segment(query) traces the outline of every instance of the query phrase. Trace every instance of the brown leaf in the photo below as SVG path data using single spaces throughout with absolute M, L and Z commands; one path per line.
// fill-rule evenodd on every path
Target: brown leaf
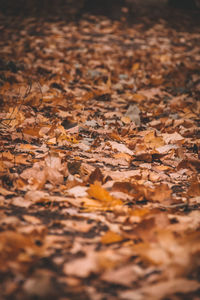
M 149 147 L 153 149 L 163 146 L 164 146 L 164 142 L 162 136 L 156 136 L 155 131 L 150 131 L 152 132 L 147 133 L 144 138 L 144 141 L 146 145 L 147 143 Z
M 98 267 L 97 260 L 96 256 L 94 252 L 88 252 L 86 256 L 87 257 L 80 258 L 64 264 L 63 269 L 63 271 L 66 275 L 75 276 L 79 277 L 84 278 L 88 277 L 91 273 L 95 273 L 98 272 Z
M 14 266 L 16 265 L 11 262 L 15 262 L 18 264 L 25 263 L 34 261 L 34 256 L 37 257 L 41 257 L 44 253 L 44 247 L 40 246 L 37 246 L 35 243 L 34 236 L 26 235 L 13 231 L 5 231 L 0 233 L 0 246 L 1 250 L 0 255 L 0 262 L 1 270 L 5 270 L 10 267 Z M 40 239 L 39 235 L 37 239 Z M 16 267 L 20 267 L 17 264 Z
M 174 294 L 188 294 L 186 293 L 197 291 L 200 287 L 200 285 L 198 281 L 181 278 L 173 279 L 168 279 L 170 280 L 163 282 L 163 281 L 149 285 L 143 287 L 139 289 L 135 289 L 131 291 L 127 291 L 123 292 L 120 293 L 120 297 L 127 300 L 138 299 L 147 298 L 153 300 L 153 299 L 157 299 L 159 300 L 164 298 L 168 298 Z
M 90 173 L 88 180 L 89 183 L 94 183 L 96 181 L 103 183 L 103 179 L 104 177 L 102 173 L 100 168 L 96 167 L 98 168 L 94 168 L 96 169 Z
M 144 193 L 147 200 L 154 201 L 162 203 L 171 203 L 171 197 L 172 191 L 168 186 L 167 184 L 161 184 L 157 186 L 156 185 L 154 189 L 145 189 Z
M 200 181 L 199 183 L 197 177 L 196 180 L 192 182 L 189 188 L 187 193 L 189 196 L 196 197 L 200 196 Z

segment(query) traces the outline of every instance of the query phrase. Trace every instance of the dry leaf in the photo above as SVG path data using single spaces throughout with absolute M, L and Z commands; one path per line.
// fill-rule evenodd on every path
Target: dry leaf
M 116 233 L 111 231 L 107 231 L 101 238 L 101 243 L 105 244 L 109 244 L 119 242 L 123 240 L 123 237 L 120 235 Z

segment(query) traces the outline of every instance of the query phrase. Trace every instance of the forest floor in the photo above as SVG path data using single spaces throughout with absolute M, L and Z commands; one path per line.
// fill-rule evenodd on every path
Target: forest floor
M 67 16 L 41 17 L 17 17 L 0 15 L 1 38 L 0 43 L 0 133 L 1 137 L 0 172 L 0 299 L 15 300 L 39 299 L 80 300 L 90 300 L 199 299 L 200 287 L 200 180 L 200 128 L 200 37 L 198 12 L 167 9 L 140 7 L 129 15 L 125 11 L 119 20 L 103 16 L 85 14 L 69 21 Z

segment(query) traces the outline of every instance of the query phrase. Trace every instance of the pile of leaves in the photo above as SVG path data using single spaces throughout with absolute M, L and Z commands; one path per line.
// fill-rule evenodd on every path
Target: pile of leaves
M 200 95 L 200 44 L 199 21 L 195 11 L 191 14 L 178 11 L 151 9 L 144 15 L 141 7 L 141 15 L 115 20 L 102 16 L 84 15 L 78 20 L 69 22 L 64 18 L 19 18 L 0 16 L 1 41 L 0 80 L 0 132 L 1 136 L 0 175 L 0 299 L 71 299 L 110 299 L 197 299 L 200 288 L 199 278 L 200 254 L 200 183 L 199 178 L 200 162 L 199 131 Z

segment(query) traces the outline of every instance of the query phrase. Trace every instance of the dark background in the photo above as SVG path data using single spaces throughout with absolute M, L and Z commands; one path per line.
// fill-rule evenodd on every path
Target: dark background
M 44 15 L 60 13 L 72 14 L 74 13 L 81 14 L 87 12 L 91 13 L 104 14 L 113 14 L 113 10 L 117 16 L 123 6 L 134 5 L 135 0 L 16 0 L 0 0 L 0 10 L 3 14 L 22 15 Z M 180 9 L 197 9 L 197 4 L 199 0 L 156 0 L 158 1 L 153 0 L 154 4 L 166 2 L 169 6 Z M 147 4 L 151 2 L 151 0 L 146 0 L 140 1 L 141 4 L 146 2 Z

